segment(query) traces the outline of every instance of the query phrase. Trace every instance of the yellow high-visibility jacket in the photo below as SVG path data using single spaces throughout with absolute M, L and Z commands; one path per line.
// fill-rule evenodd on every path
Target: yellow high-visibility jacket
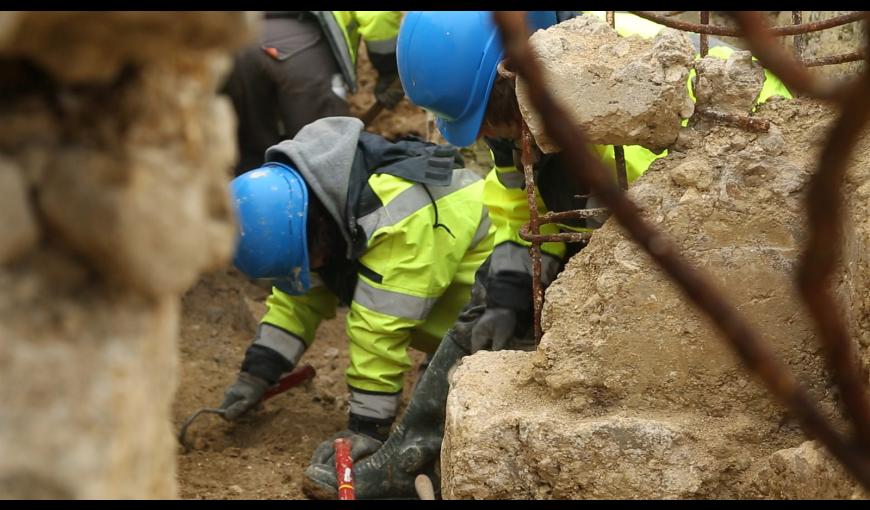
M 490 275 L 503 271 L 525 271 L 531 274 L 531 263 L 527 248 L 531 244 L 519 237 L 519 228 L 530 221 L 522 170 L 517 168 L 505 154 L 500 155 L 493 151 L 493 158 L 496 164 L 486 178 L 484 199 L 490 211 L 490 215 L 497 228 Z M 629 184 L 643 174 L 656 159 L 667 156 L 667 151 L 657 154 L 641 146 L 624 146 L 627 176 Z M 636 35 L 653 38 L 664 27 L 629 13 L 617 12 L 615 16 L 616 32 L 623 36 Z M 542 243 L 542 281 L 546 286 L 552 281 L 566 252 L 565 242 Z M 773 96 L 792 97 L 785 85 L 773 74 L 765 69 L 765 83 L 755 103 L 759 104 Z M 590 148 L 597 153 L 605 164 L 615 172 L 616 166 L 613 145 L 594 145 Z M 726 59 L 735 49 L 720 45 L 709 48 L 709 55 Z M 565 225 L 547 224 L 541 227 L 541 234 L 551 234 L 569 228 Z M 538 188 L 538 214 L 545 214 L 548 209 Z M 692 81 L 696 71 L 692 70 L 689 75 L 688 90 L 693 102 Z M 605 19 L 605 11 L 588 11 L 587 13 Z M 592 230 L 588 226 L 569 230 Z
M 320 21 L 349 89 L 353 92 L 357 90 L 356 65 L 360 41 L 364 39 L 371 62 L 379 73 L 396 71 L 395 57 L 396 45 L 402 15 L 401 11 L 312 11 Z
M 340 301 L 349 306 L 346 322 L 350 362 L 345 376 L 351 389 L 350 413 L 383 420 L 395 415 L 405 372 L 411 368 L 408 346 L 433 353 L 469 299 L 476 270 L 490 255 L 495 231 L 482 200 L 484 182 L 470 170 L 453 168 L 456 149 L 415 140 L 392 142 L 364 131 L 362 123 L 356 118 L 331 117 L 310 123 L 294 138 L 268 149 L 266 161 L 289 161 L 298 169 L 311 190 L 339 224 L 347 245 L 347 253 L 334 256 L 339 262 L 322 269 L 306 295 L 291 295 L 276 286 L 267 301 L 268 310 L 241 369 L 256 374 L 256 365 L 283 364 L 274 355 L 282 356 L 285 370 L 296 365 L 304 350 L 311 344 L 321 320 L 332 318 Z M 272 357 L 263 362 L 261 353 Z

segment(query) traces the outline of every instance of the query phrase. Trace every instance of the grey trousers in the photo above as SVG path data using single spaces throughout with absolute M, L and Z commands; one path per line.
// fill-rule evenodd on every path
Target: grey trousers
M 349 116 L 350 112 L 346 99 L 336 94 L 337 86 L 344 87 L 343 81 L 336 85 L 333 78 L 341 74 L 327 40 L 316 21 L 304 21 L 286 18 L 264 20 L 264 32 L 262 41 L 245 48 L 236 55 L 233 68 L 223 90 L 230 98 L 238 118 L 238 138 L 239 160 L 235 170 L 235 176 L 262 165 L 266 149 L 285 139 L 291 138 L 304 126 L 320 118 L 331 116 Z M 264 48 L 274 48 L 271 55 Z

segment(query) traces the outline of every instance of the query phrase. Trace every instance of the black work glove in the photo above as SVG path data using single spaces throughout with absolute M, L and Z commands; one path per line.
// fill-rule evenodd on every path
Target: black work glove
M 473 327 L 471 335 L 471 353 L 484 349 L 495 351 L 504 349 L 514 334 L 517 324 L 516 311 L 506 308 L 492 307 L 488 307 L 481 317 Z
M 384 105 L 387 109 L 392 109 L 404 98 L 404 92 L 398 78 L 398 73 L 379 73 L 374 92 L 376 100 Z
M 265 391 L 271 386 L 267 381 L 259 377 L 254 376 L 246 372 L 240 372 L 238 376 L 237 381 L 227 388 L 224 400 L 219 408 L 226 410 L 224 418 L 228 420 L 234 420 L 255 406 L 260 401 Z
M 315 450 L 311 459 L 310 464 L 322 464 L 334 466 L 335 460 L 334 441 L 339 438 L 348 438 L 351 442 L 351 448 L 350 455 L 354 463 L 374 453 L 382 446 L 382 442 L 372 437 L 365 434 L 359 433 L 347 429 L 337 433 L 327 440 L 322 442 Z

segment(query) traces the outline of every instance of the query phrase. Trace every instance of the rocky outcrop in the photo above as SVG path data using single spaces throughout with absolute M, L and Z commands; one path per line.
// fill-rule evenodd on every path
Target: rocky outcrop
M 464 359 L 452 377 L 442 458 L 443 494 L 448 498 L 728 498 L 851 497 L 855 486 L 850 477 L 800 446 L 807 440 L 793 418 L 743 366 L 709 322 L 612 220 L 608 220 L 547 290 L 543 318 L 545 334 L 536 353 L 481 353 Z M 648 218 L 666 233 L 692 263 L 713 274 L 714 280 L 811 392 L 829 418 L 841 422 L 834 390 L 812 325 L 794 287 L 793 273 L 806 232 L 804 192 L 834 112 L 810 100 L 772 100 L 758 108 L 758 115 L 772 122 L 768 133 L 751 133 L 706 120 L 697 120 L 681 132 L 668 157 L 658 160 L 629 190 Z M 868 299 L 866 188 L 870 186 L 868 137 L 865 133 L 852 159 L 846 190 L 850 209 L 839 292 L 855 340 L 866 342 Z M 856 343 L 867 367 L 867 347 Z M 799 467 L 809 457 L 814 459 L 811 468 Z

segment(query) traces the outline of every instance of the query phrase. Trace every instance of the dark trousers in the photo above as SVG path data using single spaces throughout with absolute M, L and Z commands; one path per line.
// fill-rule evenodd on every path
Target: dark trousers
M 332 77 L 340 72 L 327 40 L 317 22 L 283 18 L 264 20 L 264 34 L 262 42 L 249 46 L 236 55 L 233 69 L 224 87 L 232 102 L 238 119 L 237 135 L 239 158 L 235 171 L 236 175 L 263 165 L 265 150 L 285 139 L 292 138 L 304 126 L 320 118 L 331 116 L 350 116 L 347 102 L 333 92 Z M 264 46 L 276 49 L 274 57 L 263 50 Z

